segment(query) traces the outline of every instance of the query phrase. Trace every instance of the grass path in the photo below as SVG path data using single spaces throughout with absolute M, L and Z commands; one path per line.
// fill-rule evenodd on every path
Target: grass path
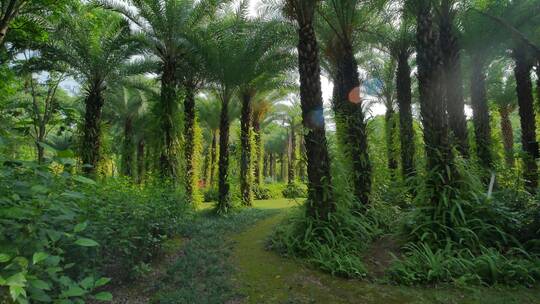
M 240 303 L 296 303 L 332 303 L 385 304 L 419 303 L 496 304 L 533 304 L 540 303 L 540 289 L 510 288 L 483 288 L 475 286 L 468 289 L 423 287 L 404 287 L 337 278 L 313 269 L 301 262 L 282 257 L 265 249 L 265 243 L 272 231 L 285 217 L 289 209 L 295 203 L 285 200 L 257 201 L 254 207 L 265 209 L 281 209 L 279 213 L 268 218 L 259 221 L 235 237 L 234 252 L 232 258 L 237 270 L 234 276 L 235 283 L 240 293 L 245 296 Z

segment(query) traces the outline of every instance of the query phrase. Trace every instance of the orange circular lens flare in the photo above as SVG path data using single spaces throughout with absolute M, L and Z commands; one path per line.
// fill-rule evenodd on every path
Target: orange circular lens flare
M 358 104 L 361 102 L 360 91 L 360 87 L 355 87 L 349 92 L 348 97 L 349 102 L 356 104 Z

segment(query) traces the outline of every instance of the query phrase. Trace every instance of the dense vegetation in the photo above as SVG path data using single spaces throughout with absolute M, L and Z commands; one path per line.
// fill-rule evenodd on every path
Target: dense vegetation
M 241 298 L 228 278 L 235 271 L 227 262 L 229 251 L 227 234 L 235 234 L 273 212 L 236 210 L 253 207 L 254 200 L 285 198 L 299 202 L 266 241 L 268 249 L 337 276 L 404 285 L 439 284 L 536 287 L 540 281 L 540 197 L 538 179 L 537 115 L 540 108 L 540 2 L 536 0 L 285 0 L 252 1 L 200 0 L 0 0 L 0 303 L 80 303 L 112 300 L 111 285 L 129 284 L 150 273 L 151 263 L 163 256 L 167 241 L 175 238 L 198 239 L 185 245 L 184 252 L 156 287 L 152 301 L 159 303 L 223 303 Z M 366 255 L 377 250 L 391 251 L 392 260 L 376 271 Z

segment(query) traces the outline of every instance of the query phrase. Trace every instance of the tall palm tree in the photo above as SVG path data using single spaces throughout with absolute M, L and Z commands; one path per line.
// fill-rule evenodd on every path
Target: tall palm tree
M 216 175 L 215 171 L 217 162 L 217 155 L 218 141 L 220 117 L 220 103 L 218 99 L 208 95 L 204 95 L 197 99 L 196 107 L 201 124 L 209 131 L 209 140 L 210 142 L 209 151 L 206 155 L 208 165 L 207 166 L 208 171 L 205 175 L 205 183 L 211 187 L 214 185 L 214 178 Z
M 82 82 L 85 99 L 85 112 L 81 153 L 84 170 L 87 174 L 95 173 L 100 157 L 102 108 L 105 102 L 104 93 L 109 83 L 120 75 L 122 71 L 121 67 L 132 56 L 139 52 L 141 44 L 131 35 L 128 22 L 118 15 L 95 7 L 81 5 L 74 7 L 64 15 L 62 21 L 55 30 L 51 45 L 45 50 L 51 57 L 61 62 L 65 62 L 71 69 L 72 73 Z
M 193 29 L 202 23 L 210 20 L 219 5 L 223 1 L 215 0 L 196 1 L 192 0 L 166 0 L 162 1 L 148 0 L 102 0 L 101 2 L 111 8 L 120 12 L 136 25 L 138 32 L 144 37 L 148 58 L 140 65 L 158 73 L 161 81 L 161 95 L 160 100 L 155 109 L 159 117 L 161 133 L 161 137 L 159 163 L 161 175 L 168 178 L 178 177 L 178 128 L 175 122 L 178 118 L 178 87 L 180 83 L 179 73 L 185 56 L 190 50 L 187 39 Z M 188 103 L 188 110 L 192 109 L 192 90 L 187 91 L 191 92 L 186 99 Z M 184 79 L 190 90 L 192 87 L 189 79 Z M 192 112 L 188 112 L 188 120 L 191 116 Z
M 318 11 L 324 21 L 319 33 L 322 38 L 323 52 L 328 72 L 331 76 L 334 85 L 332 102 L 335 116 L 337 133 L 343 152 L 352 164 L 352 180 L 353 190 L 359 206 L 368 205 L 371 186 L 371 163 L 369 157 L 366 124 L 360 94 L 360 81 L 358 71 L 358 64 L 354 53 L 358 51 L 359 34 L 376 13 L 376 7 L 367 1 L 359 0 L 326 0 Z

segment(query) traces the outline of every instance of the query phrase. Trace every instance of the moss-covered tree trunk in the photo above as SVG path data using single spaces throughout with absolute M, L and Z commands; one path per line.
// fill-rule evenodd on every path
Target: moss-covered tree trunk
M 406 50 L 400 50 L 397 56 L 396 85 L 397 100 L 399 109 L 399 118 L 401 153 L 402 169 L 402 176 L 405 179 L 414 175 L 415 171 L 414 154 L 415 156 L 414 132 L 413 125 L 411 89 L 411 69 L 408 61 L 409 57 L 409 52 Z
M 293 184 L 295 182 L 296 178 L 296 140 L 295 127 L 293 123 L 291 123 L 290 135 L 289 144 L 289 154 L 288 175 L 288 182 L 289 184 Z
M 444 78 L 443 87 L 449 122 L 449 126 L 455 145 L 462 156 L 469 157 L 469 148 L 467 122 L 464 110 L 463 81 L 460 58 L 460 48 L 454 23 L 454 17 L 455 13 L 451 7 L 454 1 L 448 0 L 443 0 L 441 3 L 439 23 L 440 36 L 439 40 L 442 52 L 444 72 Z
M 335 211 L 336 207 L 333 194 L 330 170 L 330 161 L 325 134 L 325 127 L 320 76 L 320 67 L 318 53 L 318 46 L 313 25 L 314 8 L 308 8 L 303 12 L 305 16 L 299 17 L 298 42 L 297 46 L 300 81 L 300 94 L 302 113 L 302 121 L 304 128 L 304 136 L 307 158 L 308 184 L 308 198 L 306 202 L 306 207 L 307 216 L 322 220 L 327 220 L 330 214 Z
M 368 152 L 368 144 L 366 128 L 360 94 L 360 84 L 357 63 L 350 44 L 342 43 L 340 52 L 341 56 L 337 60 L 336 72 L 334 78 L 333 104 L 336 120 L 336 125 L 341 148 L 351 164 L 353 190 L 356 198 L 359 204 L 358 208 L 362 208 L 369 203 L 369 196 L 371 188 L 371 164 Z
M 217 134 L 218 130 L 212 130 L 212 139 L 210 157 L 209 180 L 209 184 L 212 188 L 214 185 L 214 179 L 216 175 L 216 170 L 217 150 L 217 140 L 218 136 Z
M 196 142 L 195 133 L 196 124 L 195 101 L 195 85 L 189 83 L 185 86 L 184 107 L 184 137 L 185 143 L 184 147 L 185 167 L 185 181 L 186 197 L 189 203 L 193 203 L 196 188 L 197 179 L 195 157 Z
M 500 125 L 503 143 L 504 150 L 505 162 L 508 168 L 513 168 L 515 163 L 514 159 L 514 155 L 513 146 L 514 138 L 512 124 L 510 118 L 510 113 L 512 112 L 512 108 L 507 106 L 499 106 L 498 110 L 500 115 Z
M 177 91 L 176 89 L 177 83 L 175 75 L 176 71 L 175 66 L 169 63 L 166 63 L 163 68 L 163 73 L 161 79 L 161 90 L 160 103 L 158 106 L 159 120 L 161 132 L 160 152 L 159 161 L 159 168 L 161 177 L 167 179 L 173 179 L 178 176 L 177 141 L 176 135 L 175 121 L 177 109 Z
M 133 171 L 134 142 L 133 141 L 133 120 L 131 116 L 129 116 L 125 119 L 124 126 L 124 133 L 122 153 L 122 161 L 121 168 L 123 176 L 133 177 L 134 172 Z
M 248 93 L 242 95 L 241 124 L 241 137 L 240 135 L 241 144 L 240 179 L 241 200 L 244 206 L 252 206 L 252 196 L 251 185 L 252 181 L 251 158 L 251 127 L 252 107 L 251 103 L 252 95 Z
M 263 150 L 261 134 L 260 123 L 257 119 L 253 119 L 253 129 L 255 144 L 255 170 L 254 168 L 255 184 L 261 186 L 262 182 L 263 168 Z
M 387 166 L 390 172 L 392 180 L 395 178 L 395 173 L 398 168 L 398 161 L 396 153 L 395 134 L 397 129 L 397 125 L 395 117 L 395 112 L 393 108 L 387 107 L 385 115 L 385 135 L 387 154 Z
M 523 168 L 526 189 L 531 193 L 535 193 L 538 185 L 538 170 L 536 160 L 538 156 L 538 143 L 536 139 L 536 128 L 535 115 L 533 103 L 532 85 L 530 73 L 532 68 L 532 61 L 524 48 L 518 47 L 513 50 L 513 55 L 515 63 L 514 73 L 515 75 L 520 119 L 522 136 L 522 148 L 524 153 L 523 157 L 524 169 Z
M 429 174 L 426 181 L 427 186 L 432 194 L 431 203 L 436 206 L 442 203 L 440 195 L 445 192 L 443 188 L 451 183 L 455 177 L 454 161 L 451 146 L 449 140 L 448 122 L 442 87 L 442 59 L 433 23 L 431 2 L 427 0 L 420 0 L 417 4 L 416 18 L 417 22 L 417 53 L 418 75 L 422 123 L 423 123 L 427 170 Z
M 144 138 L 140 138 L 138 141 L 137 146 L 137 181 L 140 185 L 142 183 L 144 179 L 145 169 L 146 165 L 145 164 L 145 142 Z
M 101 123 L 102 109 L 104 102 L 103 96 L 102 95 L 103 91 L 100 84 L 95 84 L 91 89 L 85 99 L 85 114 L 83 134 L 83 138 L 81 148 L 81 154 L 83 165 L 83 172 L 88 175 L 95 175 L 100 159 L 101 137 Z
M 486 94 L 485 71 L 485 60 L 483 54 L 472 54 L 471 97 L 471 104 L 473 111 L 474 133 L 475 133 L 476 151 L 480 163 L 485 168 L 489 170 L 493 170 L 493 160 L 491 152 L 491 133 L 488 100 Z
M 218 162 L 219 169 L 218 192 L 219 192 L 218 199 L 218 204 L 217 208 L 219 213 L 226 213 L 232 208 L 232 204 L 230 196 L 230 187 L 228 179 L 229 155 L 229 131 L 230 127 L 229 114 L 229 98 L 223 98 L 220 116 L 220 126 L 219 149 L 219 164 Z

